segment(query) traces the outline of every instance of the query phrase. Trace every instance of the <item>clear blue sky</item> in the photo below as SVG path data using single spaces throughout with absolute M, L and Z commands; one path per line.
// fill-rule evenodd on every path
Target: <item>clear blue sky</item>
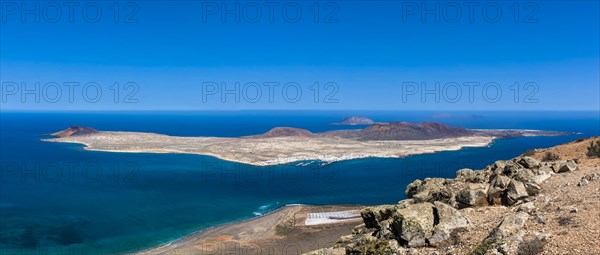
M 313 1 L 298 2 L 303 14 L 292 24 L 293 15 L 282 17 L 282 7 L 291 1 L 281 2 L 274 9 L 273 22 L 269 22 L 268 7 L 259 1 L 262 15 L 257 23 L 251 23 L 255 9 L 241 1 L 240 8 L 247 7 L 248 15 L 241 13 L 239 24 L 231 14 L 222 22 L 220 10 L 204 15 L 206 8 L 227 6 L 233 9 L 236 2 L 146 1 L 129 6 L 120 1 L 118 22 L 114 22 L 114 2 L 102 2 L 100 21 L 93 23 L 81 14 L 85 1 L 74 9 L 73 22 L 69 21 L 67 6 L 59 6 L 62 12 L 58 22 L 53 23 L 55 7 L 40 5 L 40 23 L 35 22 L 35 16 L 3 1 L 0 35 L 0 68 L 3 94 L 0 108 L 4 110 L 156 110 L 312 109 L 415 110 L 594 110 L 600 109 L 600 14 L 599 1 L 541 1 L 529 6 L 525 2 L 501 1 L 499 5 L 501 12 L 497 22 L 492 22 L 496 5 L 489 7 L 487 16 L 482 15 L 484 2 L 474 8 L 472 23 L 465 2 L 459 2 L 462 14 L 454 24 L 455 8 L 442 1 L 346 1 L 327 6 L 321 1 L 319 16 L 315 15 Z M 82 99 L 80 87 L 93 81 L 102 89 L 102 96 L 94 103 Z M 208 92 L 209 86 L 225 82 L 230 89 L 240 81 L 240 102 L 235 102 L 235 95 L 226 95 L 222 103 L 222 90 Z M 294 81 L 302 92 L 302 97 L 284 98 L 282 87 Z M 35 96 L 26 95 L 22 101 L 23 83 L 30 89 L 35 88 L 35 82 L 40 82 L 41 102 L 35 102 Z M 63 88 L 57 102 L 49 102 L 43 93 L 53 94 L 53 87 L 43 88 L 52 81 Z M 421 16 L 422 2 L 433 8 L 440 2 L 440 22 L 432 15 Z M 66 82 L 78 82 L 83 85 L 75 88 L 73 101 L 68 101 Z M 495 97 L 493 90 L 484 98 L 482 88 L 491 82 L 494 90 L 500 89 L 503 95 Z M 440 82 L 436 102 L 434 94 L 423 94 L 422 82 L 430 89 L 435 89 L 435 82 Z M 268 98 L 265 82 L 278 82 L 272 98 Z M 474 88 L 472 101 L 467 96 L 469 82 L 480 83 Z M 255 88 L 247 83 L 256 83 L 263 89 L 257 98 Z M 120 94 L 115 94 L 113 82 L 119 82 Z M 136 91 L 126 85 L 127 81 L 135 83 Z M 319 94 L 315 94 L 314 82 L 319 82 Z M 461 89 L 461 95 L 457 97 L 456 83 Z M 131 14 L 131 23 L 122 22 Z M 409 15 L 402 13 L 416 6 Z M 31 9 L 38 2 L 28 2 Z

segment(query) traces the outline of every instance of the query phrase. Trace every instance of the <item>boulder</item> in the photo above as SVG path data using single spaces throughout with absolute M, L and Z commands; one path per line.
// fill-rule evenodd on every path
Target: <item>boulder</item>
M 419 189 L 419 188 L 422 184 L 424 182 L 418 179 L 412 182 L 413 183 L 408 184 L 405 190 L 405 193 L 407 197 L 411 198 L 416 194 L 418 193 Z
M 566 161 L 560 161 L 556 162 L 552 165 L 552 169 L 553 169 L 555 173 L 571 172 L 577 170 L 578 167 L 576 162 L 572 160 L 568 160 Z
M 453 204 L 455 195 L 453 191 L 450 187 L 454 180 L 439 178 L 427 178 L 423 181 L 418 180 L 408 185 L 406 190 L 406 194 L 409 198 L 413 198 L 417 202 L 430 202 L 439 201 L 444 202 L 449 204 Z
M 515 180 L 512 180 L 509 185 L 506 194 L 506 201 L 508 205 L 512 205 L 516 203 L 519 200 L 521 200 L 529 196 L 529 195 L 525 186 L 523 183 Z
M 476 246 L 475 251 L 471 254 L 500 254 L 504 255 L 513 254 L 517 254 L 518 246 L 522 239 L 524 231 L 522 230 L 525 223 L 528 218 L 528 214 L 524 212 L 518 212 L 518 213 L 509 215 L 481 242 Z
M 476 183 L 484 183 L 488 181 L 487 178 L 488 180 L 487 172 L 485 171 L 476 171 L 468 168 L 464 168 L 459 170 L 456 172 L 457 179 L 458 179 L 465 182 Z
M 513 235 L 520 231 L 529 217 L 528 213 L 522 212 L 517 212 L 519 213 L 512 214 L 503 219 L 501 223 L 492 231 L 489 237 L 501 239 L 502 238 L 508 237 Z
M 535 183 L 526 183 L 524 184 L 528 195 L 531 196 L 535 196 L 539 194 L 541 192 L 542 188 L 538 185 Z
M 411 205 L 403 209 L 398 209 L 397 211 L 398 217 L 392 228 L 392 232 L 406 242 L 408 247 L 419 247 L 427 245 L 427 238 L 432 237 L 435 218 L 434 215 L 434 206 L 430 203 L 420 203 Z
M 470 223 L 468 219 L 462 215 L 459 211 L 452 207 L 444 203 L 438 202 L 434 202 L 436 216 L 438 220 L 438 224 L 434 226 L 433 235 L 428 239 L 429 245 L 436 247 L 451 244 L 452 241 L 451 236 L 454 231 L 462 230 L 468 227 Z
M 506 161 L 504 169 L 502 173 L 502 174 L 510 177 L 516 174 L 523 169 L 523 168 L 524 167 L 519 164 L 512 161 Z
M 508 177 L 503 175 L 498 175 L 494 177 L 490 183 L 490 186 L 487 193 L 488 197 L 488 203 L 494 205 L 499 205 L 504 204 L 504 202 L 506 195 L 506 191 L 511 181 L 512 180 Z
M 517 210 L 519 212 L 525 212 L 529 214 L 533 213 L 536 209 L 535 204 L 534 206 L 533 202 L 528 202 L 519 206 Z
M 497 161 L 495 161 L 495 163 L 486 167 L 484 170 L 492 173 L 498 175 L 503 173 L 505 165 L 506 165 L 505 161 L 499 160 Z
M 383 205 L 381 206 L 368 207 L 361 210 L 361 216 L 367 228 L 379 228 L 379 222 L 383 221 L 392 217 L 392 216 L 396 211 L 396 206 L 392 205 Z
M 478 188 L 474 187 L 470 187 L 460 190 L 456 196 L 457 207 L 460 208 L 473 207 L 484 206 L 488 205 L 487 196 L 487 191 L 485 187 L 480 187 Z
M 380 240 L 373 236 L 369 235 L 363 235 L 354 243 L 349 244 L 345 249 L 346 254 L 385 254 L 385 252 L 388 247 L 390 240 Z
M 511 178 L 502 175 L 498 175 L 493 178 L 490 184 L 492 185 L 490 186 L 498 189 L 503 190 L 507 189 L 511 181 Z
M 540 162 L 530 157 L 522 157 L 517 159 L 517 162 L 524 167 L 530 169 L 538 168 L 540 166 Z

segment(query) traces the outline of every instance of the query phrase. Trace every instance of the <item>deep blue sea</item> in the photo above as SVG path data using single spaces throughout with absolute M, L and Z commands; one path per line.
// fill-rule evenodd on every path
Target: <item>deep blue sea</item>
M 600 112 L 454 112 L 439 115 L 433 112 L 415 112 L 239 111 L 235 112 L 116 112 L 46 113 L 0 112 L 0 254 L 120 254 L 160 245 L 205 228 L 258 216 L 288 204 L 371 204 L 394 203 L 404 198 L 404 187 L 415 179 L 429 177 L 453 177 L 456 170 L 466 167 L 479 169 L 499 159 L 509 159 L 529 149 L 552 146 L 584 137 L 600 135 Z M 468 128 L 504 128 L 573 131 L 581 134 L 557 137 L 527 137 L 497 140 L 489 147 L 413 156 L 400 159 L 364 159 L 340 162 L 322 166 L 316 163 L 301 168 L 295 164 L 270 167 L 255 167 L 199 155 L 94 152 L 82 150 L 82 145 L 41 142 L 47 135 L 74 125 L 90 126 L 100 130 L 153 132 L 181 136 L 218 136 L 233 137 L 261 133 L 277 126 L 301 127 L 314 132 L 345 128 L 330 124 L 352 115 L 368 116 L 376 121 L 435 121 Z

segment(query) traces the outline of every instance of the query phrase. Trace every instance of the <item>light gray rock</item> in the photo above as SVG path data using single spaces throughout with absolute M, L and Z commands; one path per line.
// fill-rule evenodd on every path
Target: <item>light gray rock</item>
M 544 218 L 542 216 L 538 215 L 534 217 L 535 221 L 541 224 L 545 224 L 546 223 Z
M 530 157 L 522 157 L 518 159 L 517 162 L 526 168 L 530 169 L 537 168 L 540 166 L 540 162 Z
M 513 205 L 514 204 L 518 201 L 523 199 L 529 196 L 524 184 L 521 182 L 514 180 L 512 180 L 508 187 L 506 195 L 506 201 L 509 205 Z
M 473 188 L 469 187 L 462 190 L 458 192 L 456 196 L 457 206 L 459 208 L 473 207 L 484 206 L 488 205 L 487 196 L 487 191 L 485 187 L 479 188 Z
M 512 214 L 508 216 L 494 229 L 490 235 L 490 237 L 499 239 L 511 236 L 520 231 L 529 217 L 528 213 L 522 212 L 517 212 L 519 213 Z
M 486 183 L 488 180 L 489 176 L 488 172 L 484 171 L 476 171 L 468 168 L 464 168 L 459 170 L 456 172 L 457 179 L 465 182 L 476 183 Z
M 452 207 L 444 203 L 438 202 L 434 202 L 435 207 L 439 223 L 434 227 L 433 234 L 428 240 L 430 245 L 436 247 L 449 244 L 452 242 L 451 238 L 452 232 L 467 228 L 471 222 L 467 218 L 462 215 L 459 211 Z
M 427 245 L 427 239 L 433 235 L 433 230 L 435 218 L 434 217 L 434 206 L 430 203 L 417 203 L 419 204 L 410 205 L 403 209 L 398 209 L 397 213 L 401 221 L 398 228 L 396 223 L 392 230 L 393 232 L 402 239 L 407 242 L 408 247 L 421 247 Z
M 576 162 L 572 160 L 568 160 L 566 161 L 560 161 L 556 162 L 552 165 L 552 169 L 553 169 L 555 173 L 560 173 L 576 171 L 578 167 Z
M 525 212 L 530 214 L 534 212 L 536 209 L 536 208 L 533 203 L 534 202 L 527 202 L 529 203 L 525 203 L 519 206 L 517 210 L 519 212 Z
M 493 178 L 491 183 L 492 187 L 502 190 L 507 189 L 511 181 L 511 178 L 503 175 L 499 175 Z
M 444 202 L 449 204 L 453 204 L 455 195 L 450 187 L 452 183 L 457 182 L 453 179 L 433 178 L 427 178 L 422 181 L 418 180 L 408 185 L 406 190 L 406 194 L 409 198 L 413 198 L 417 202 L 430 202 L 439 201 Z
M 542 188 L 538 185 L 534 183 L 526 183 L 524 184 L 527 192 L 529 196 L 535 196 L 539 194 L 541 192 Z

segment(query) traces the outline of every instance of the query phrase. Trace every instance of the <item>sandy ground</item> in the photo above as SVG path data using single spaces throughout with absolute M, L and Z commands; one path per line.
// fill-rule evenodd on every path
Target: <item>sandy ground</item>
M 91 150 L 114 152 L 180 153 L 206 155 L 230 161 L 260 166 L 275 165 L 307 160 L 317 160 L 325 162 L 332 162 L 359 158 L 376 157 L 386 158 L 453 150 L 458 150 L 464 147 L 478 147 L 487 146 L 493 141 L 494 137 L 484 136 L 474 136 L 442 139 L 420 140 L 390 141 L 363 141 L 334 137 L 321 137 L 317 138 L 295 137 L 251 138 L 187 137 L 178 137 L 151 133 L 131 132 L 100 132 L 91 135 L 44 139 L 44 141 L 57 142 L 77 143 L 86 145 L 86 149 Z
M 334 245 L 340 236 L 349 234 L 354 226 L 362 222 L 361 217 L 336 223 L 311 226 L 305 226 L 304 222 L 308 213 L 319 212 L 328 212 L 360 209 L 360 206 L 299 206 L 287 206 L 264 216 L 238 223 L 233 223 L 199 232 L 171 244 L 139 253 L 144 255 L 151 254 L 180 254 L 184 255 L 201 254 L 301 254 L 313 250 Z

